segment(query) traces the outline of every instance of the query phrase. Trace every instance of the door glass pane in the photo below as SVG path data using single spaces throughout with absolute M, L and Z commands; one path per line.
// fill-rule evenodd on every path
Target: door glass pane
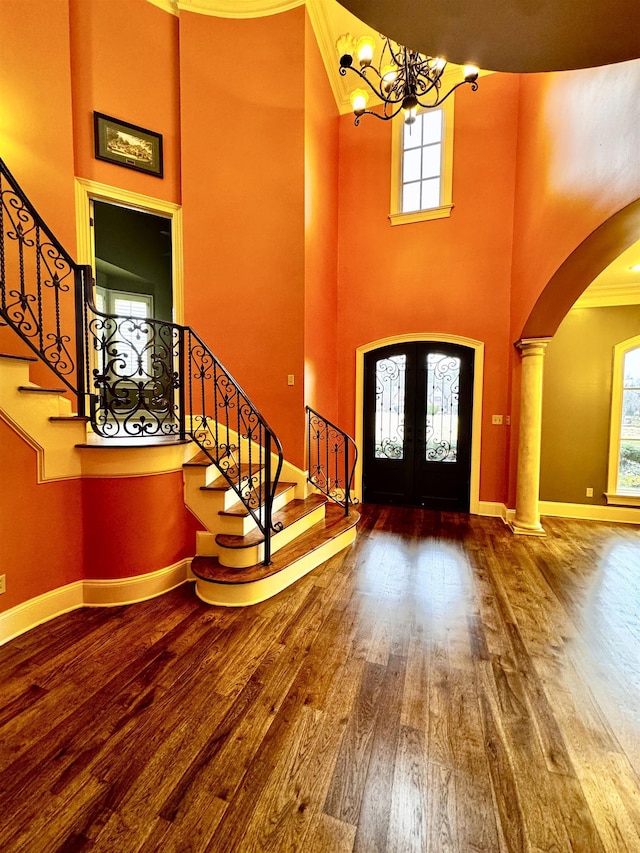
M 640 347 L 626 353 L 624 360 L 623 377 L 622 412 L 618 477 L 618 489 L 640 494 Z
M 380 359 L 376 363 L 375 459 L 404 459 L 405 385 L 406 371 L 406 354 Z
M 458 428 L 458 405 L 460 366 L 460 359 L 440 353 L 429 353 L 427 356 L 426 371 L 426 430 L 425 457 L 427 462 L 455 462 L 457 458 Z

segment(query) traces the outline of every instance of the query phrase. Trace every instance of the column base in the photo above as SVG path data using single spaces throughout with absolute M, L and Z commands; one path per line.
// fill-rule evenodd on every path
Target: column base
M 545 537 L 546 533 L 540 523 L 533 525 L 523 524 L 514 519 L 507 522 L 507 525 L 515 535 L 521 535 Z

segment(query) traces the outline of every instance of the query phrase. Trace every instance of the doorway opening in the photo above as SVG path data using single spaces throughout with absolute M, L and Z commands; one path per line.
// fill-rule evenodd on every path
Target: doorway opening
M 368 352 L 365 359 L 364 426 L 364 501 L 415 505 L 440 510 L 469 511 L 470 491 L 474 352 L 470 348 L 449 343 L 423 342 L 404 342 Z
M 96 307 L 103 312 L 171 322 L 173 318 L 173 296 L 171 222 L 169 218 L 103 201 L 91 200 L 91 219 L 93 226 L 96 285 Z
M 480 477 L 484 356 L 484 342 L 464 336 L 426 332 L 424 333 L 412 333 L 379 339 L 360 346 L 356 350 L 356 367 L 355 376 L 356 382 L 355 435 L 358 448 L 358 456 L 355 475 L 355 494 L 365 500 L 365 423 L 365 361 L 369 353 L 397 345 L 413 344 L 435 346 L 435 349 L 450 344 L 463 348 L 463 352 L 469 350 L 473 360 L 472 386 L 471 391 L 470 460 L 468 502 L 468 513 L 496 515 L 493 505 L 480 501 Z

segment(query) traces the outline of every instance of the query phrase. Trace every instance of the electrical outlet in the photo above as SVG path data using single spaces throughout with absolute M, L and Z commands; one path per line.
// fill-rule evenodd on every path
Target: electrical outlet
M 4 594 L 6 591 L 6 575 L 1 573 L 0 578 L 0 594 Z
M 502 425 L 503 423 L 503 416 L 501 415 L 492 415 L 492 424 L 495 425 Z
M 591 487 L 587 487 L 586 490 L 586 497 L 593 497 L 593 488 Z

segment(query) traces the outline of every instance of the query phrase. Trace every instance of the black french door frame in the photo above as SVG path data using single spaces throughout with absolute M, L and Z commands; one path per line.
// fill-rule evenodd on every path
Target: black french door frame
M 363 454 L 363 495 L 365 501 L 420 506 L 440 510 L 468 512 L 470 504 L 471 458 L 475 348 L 461 344 L 426 340 L 391 344 L 366 353 L 364 364 Z

